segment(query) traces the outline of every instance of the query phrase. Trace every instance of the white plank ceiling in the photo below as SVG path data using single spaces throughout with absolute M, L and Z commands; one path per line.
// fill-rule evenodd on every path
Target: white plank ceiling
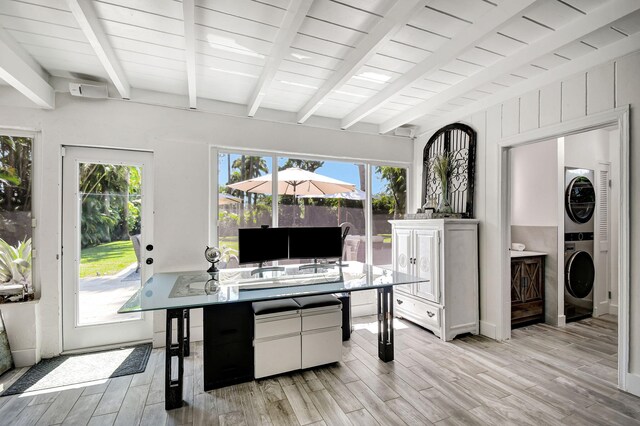
M 119 96 L 128 97 L 127 87 L 185 96 L 191 108 L 198 108 L 198 98 L 245 105 L 251 116 L 260 107 L 296 113 L 300 124 L 312 115 L 336 118 L 344 129 L 360 121 L 377 124 L 382 134 L 402 125 L 428 121 L 544 74 L 552 82 L 554 71 L 590 54 L 597 62 L 599 50 L 640 33 L 640 0 L 396 0 L 294 0 L 188 0 L 184 2 L 176 0 L 0 0 L 0 83 L 10 84 L 43 107 L 50 76 L 104 82 L 118 87 Z M 36 69 L 26 82 L 17 74 L 23 65 Z M 22 64 L 17 67 L 6 59 L 11 50 Z

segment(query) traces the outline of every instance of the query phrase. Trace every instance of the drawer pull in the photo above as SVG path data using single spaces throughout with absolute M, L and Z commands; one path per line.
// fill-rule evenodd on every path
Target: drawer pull
M 434 316 L 436 314 L 430 311 L 427 311 L 427 314 L 430 318 Z
M 396 299 L 397 302 L 400 306 L 404 301 L 400 299 Z

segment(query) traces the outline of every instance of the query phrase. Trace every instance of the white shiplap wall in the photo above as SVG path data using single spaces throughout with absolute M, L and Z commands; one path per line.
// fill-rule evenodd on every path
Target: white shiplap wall
M 476 167 L 476 190 L 474 211 L 480 220 L 481 310 L 481 332 L 491 337 L 500 336 L 501 311 L 500 290 L 501 281 L 495 271 L 500 271 L 500 224 L 499 220 L 500 176 L 498 161 L 500 153 L 499 142 L 502 138 L 525 133 L 529 131 L 627 105 L 631 106 L 630 123 L 630 186 L 631 232 L 630 241 L 631 259 L 637 259 L 640 252 L 640 208 L 640 169 L 633 166 L 640 164 L 640 148 L 636 145 L 640 139 L 640 114 L 634 109 L 640 107 L 640 85 L 638 78 L 640 71 L 640 52 L 636 52 L 590 69 L 468 116 L 460 117 L 459 121 L 469 124 L 478 132 Z M 637 375 L 640 383 L 640 301 L 640 264 L 632 261 L 630 269 L 630 372 Z M 414 183 L 414 211 L 420 199 L 422 150 L 436 128 L 417 139 L 414 146 L 414 166 L 416 171 Z

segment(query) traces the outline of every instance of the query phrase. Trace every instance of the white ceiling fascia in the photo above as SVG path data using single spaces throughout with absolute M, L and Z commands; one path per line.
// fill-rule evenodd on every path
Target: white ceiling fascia
M 320 87 L 309 101 L 298 112 L 297 123 L 304 123 L 321 105 L 323 100 L 335 90 L 343 86 L 379 49 L 382 44 L 390 40 L 399 30 L 403 28 L 410 19 L 422 10 L 425 5 L 426 0 L 402 0 L 396 2 L 388 13 L 356 47 L 327 81 Z
M 254 116 L 266 94 L 278 70 L 283 59 L 289 52 L 290 46 L 310 8 L 314 0 L 292 0 L 290 3 L 280 28 L 276 36 L 272 50 L 264 67 L 248 103 L 247 108 L 247 115 L 251 117 Z
M 444 104 L 478 87 L 488 83 L 499 77 L 528 64 L 536 59 L 580 38 L 633 12 L 640 9 L 640 2 L 636 0 L 613 0 L 601 6 L 587 15 L 570 23 L 556 31 L 551 35 L 536 42 L 497 62 L 493 65 L 467 78 L 458 84 L 435 95 L 429 99 L 387 120 L 380 125 L 379 132 L 386 133 L 402 125 L 417 119 L 435 110 Z M 555 67 L 551 72 L 554 76 L 558 73 Z
M 196 63 L 195 40 L 195 0 L 183 0 L 183 15 L 184 27 L 185 49 L 185 53 L 187 76 L 189 102 L 189 106 L 192 110 L 197 108 Z
M 531 6 L 537 0 L 509 0 L 502 3 L 483 16 L 474 24 L 460 34 L 454 37 L 435 52 L 409 70 L 395 81 L 344 117 L 342 121 L 342 128 L 346 129 L 381 107 L 393 97 L 419 80 L 427 73 L 440 69 L 468 49 L 473 47 L 482 39 L 513 18 L 522 14 L 524 10 Z
M 20 46 L 13 39 L 3 28 L 0 28 L 0 78 L 13 87 L 40 107 L 48 109 L 53 109 L 55 104 L 55 94 L 54 90 L 42 76 L 39 70 L 33 68 L 34 64 L 24 58 L 30 58 L 29 54 Z
M 91 2 L 91 0 L 66 0 L 79 26 L 92 47 L 96 55 L 122 98 L 130 99 L 130 86 L 120 63 L 103 29 Z

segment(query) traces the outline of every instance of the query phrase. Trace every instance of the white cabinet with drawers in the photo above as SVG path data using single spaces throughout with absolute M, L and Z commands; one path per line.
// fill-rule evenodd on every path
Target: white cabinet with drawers
M 394 287 L 394 313 L 432 331 L 445 341 L 453 339 L 456 335 L 469 332 L 477 334 L 479 330 L 478 240 L 477 233 L 478 220 L 470 219 L 430 219 L 426 220 L 390 220 L 393 228 L 393 266 L 395 270 L 420 277 L 427 281 L 423 283 Z

